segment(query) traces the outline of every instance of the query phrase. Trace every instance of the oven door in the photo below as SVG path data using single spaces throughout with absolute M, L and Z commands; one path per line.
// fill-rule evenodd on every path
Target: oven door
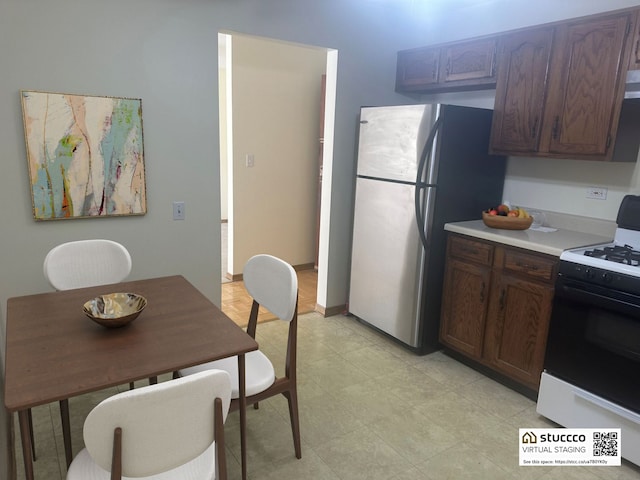
M 617 291 L 558 275 L 545 359 L 545 371 L 572 384 L 640 414 L 640 296 Z

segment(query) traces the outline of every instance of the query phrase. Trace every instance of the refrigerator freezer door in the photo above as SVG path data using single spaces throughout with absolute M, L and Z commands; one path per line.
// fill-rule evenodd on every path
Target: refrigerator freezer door
M 356 191 L 349 305 L 349 311 L 361 319 L 407 344 L 414 347 L 419 346 L 419 304 L 421 285 L 421 266 L 423 262 L 423 252 L 415 222 L 413 185 L 359 178 L 356 184 Z
M 378 107 L 365 107 L 361 109 L 358 154 L 357 175 L 400 181 L 415 182 L 416 178 L 418 160 L 434 120 L 437 105 L 408 105 L 406 106 Z

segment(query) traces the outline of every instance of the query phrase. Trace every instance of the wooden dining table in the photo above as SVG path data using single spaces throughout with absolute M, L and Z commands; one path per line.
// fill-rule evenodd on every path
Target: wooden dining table
M 8 411 L 18 413 L 26 480 L 34 480 L 31 438 L 29 434 L 29 409 L 56 401 L 67 402 L 71 397 L 176 371 L 191 366 L 237 355 L 239 368 L 240 418 L 241 425 L 246 424 L 245 369 L 244 354 L 257 349 L 259 344 L 182 276 L 176 275 L 101 286 L 16 297 L 7 300 L 5 367 L 5 405 Z M 83 304 L 96 296 L 116 292 L 129 292 L 145 296 L 148 304 L 136 320 L 121 328 L 106 328 L 94 322 L 83 313 Z M 67 467 L 72 458 L 69 418 L 62 418 Z M 242 478 L 246 480 L 246 439 L 241 435 Z

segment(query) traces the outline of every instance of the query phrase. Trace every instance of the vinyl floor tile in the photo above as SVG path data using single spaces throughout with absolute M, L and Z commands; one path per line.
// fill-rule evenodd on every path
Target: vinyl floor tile
M 319 446 L 315 450 L 322 460 L 343 480 L 385 480 L 389 478 L 397 471 L 406 467 L 406 460 L 369 427 L 364 427 Z

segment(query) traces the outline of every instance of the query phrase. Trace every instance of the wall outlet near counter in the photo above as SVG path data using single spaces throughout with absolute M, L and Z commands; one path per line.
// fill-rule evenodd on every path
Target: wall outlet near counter
M 604 200 L 607 198 L 607 193 L 608 189 L 605 187 L 598 187 L 592 186 L 587 188 L 586 194 L 586 198 Z

